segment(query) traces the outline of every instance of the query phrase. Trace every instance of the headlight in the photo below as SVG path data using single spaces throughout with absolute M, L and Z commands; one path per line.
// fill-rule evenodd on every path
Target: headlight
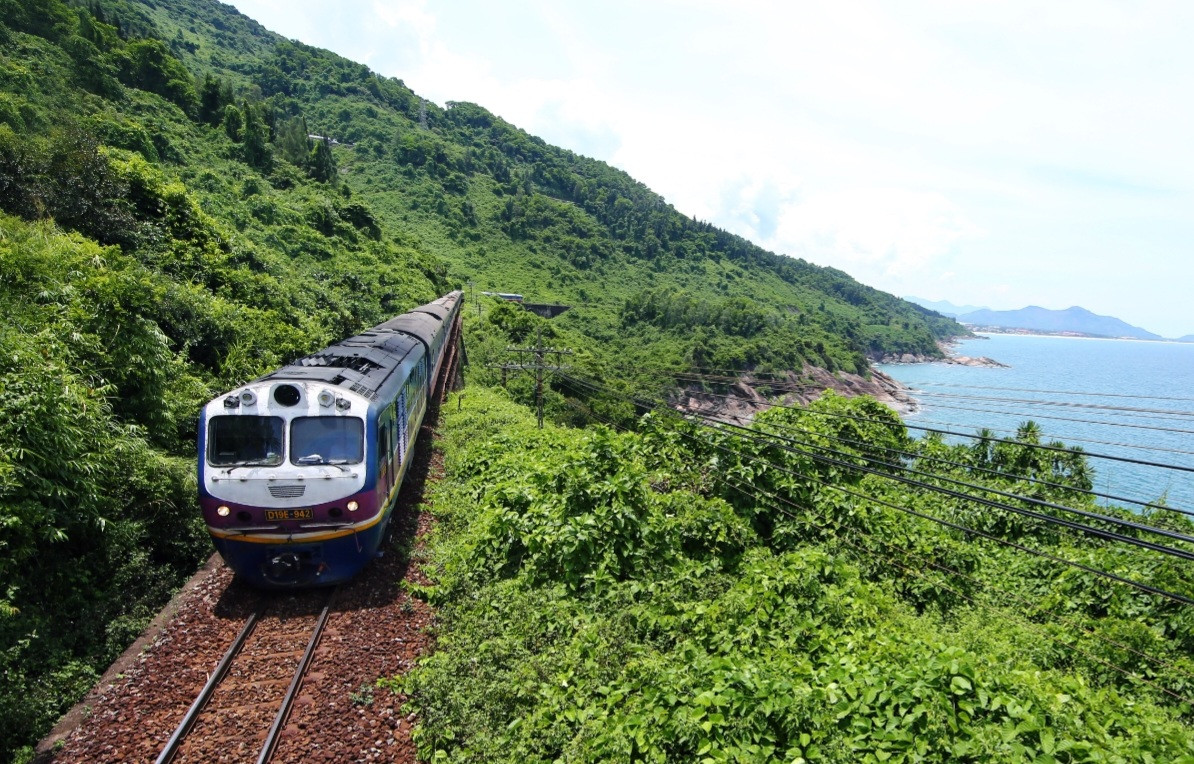
M 346 505 L 347 509 L 351 512 L 355 512 L 359 507 L 358 502 L 354 501 L 349 501 Z
M 240 393 L 240 401 L 246 406 L 252 406 L 256 401 L 256 395 L 250 390 L 245 390 Z
M 222 505 L 217 508 L 217 514 L 221 517 L 225 517 L 229 516 L 230 512 L 230 508 L 226 505 Z
M 318 403 L 323 407 L 331 407 L 335 401 L 335 396 L 331 391 L 323 390 L 317 396 Z

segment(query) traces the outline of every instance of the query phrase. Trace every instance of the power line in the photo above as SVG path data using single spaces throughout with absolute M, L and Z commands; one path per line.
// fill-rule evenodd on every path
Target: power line
M 1103 440 L 1066 434 L 1064 439 L 1068 442 L 1086 443 L 1132 449 L 1140 451 L 1155 452 L 1194 456 L 1194 451 L 1190 451 L 1153 445 L 1145 446 L 1137 444 Z M 912 414 L 918 417 L 918 421 L 950 427 L 970 426 L 924 418 L 919 418 L 926 412 L 922 411 Z M 1030 418 L 1034 415 L 1018 412 L 1001 412 L 983 409 L 962 409 L 984 413 L 996 413 L 1012 416 Z M 722 398 L 728 400 L 744 400 L 737 396 L 723 395 L 702 390 L 701 395 Z M 1086 455 L 1097 458 L 1114 459 L 1119 457 L 1086 451 Z M 933 428 L 922 427 L 906 422 L 910 429 L 936 432 Z M 801 388 L 823 390 L 825 386 L 815 385 L 796 385 Z M 995 427 L 986 427 L 993 432 L 1014 433 L 1014 431 Z M 959 437 L 972 438 L 979 436 L 962 433 L 953 433 L 942 431 L 946 434 L 953 434 Z M 791 407 L 769 401 L 766 405 L 770 407 Z M 742 381 L 737 378 L 726 377 L 724 381 Z M 1106 422 L 1095 420 L 1092 424 L 1106 424 Z M 1148 466 L 1158 466 L 1151 462 L 1144 462 Z M 918 391 L 908 390 L 911 394 Z M 1194 399 L 1174 399 L 1178 400 L 1194 400 Z M 1016 390 L 1022 388 L 1006 388 Z M 752 404 L 756 401 L 746 401 Z M 1096 393 L 1086 393 L 1092 395 Z
M 1147 685 L 1187 704 L 1194 704 L 1194 701 L 1135 673 L 1068 643 L 1045 631 L 1017 611 L 1006 611 L 1035 631 L 1058 643 L 1127 677 Z M 1028 599 L 988 582 L 982 582 L 964 573 L 919 555 L 858 528 L 846 527 L 847 532 L 860 534 L 880 543 L 890 549 L 897 549 L 943 572 L 947 571 L 972 582 L 979 586 L 993 589 L 1026 605 L 1033 606 Z M 775 505 L 760 500 L 758 492 L 797 508 L 790 500 L 754 486 L 744 490 L 742 482 L 725 477 L 714 476 L 723 484 L 793 520 L 816 527 L 823 532 L 830 533 L 830 529 L 807 518 L 798 516 Z M 1084 632 L 1091 637 L 1132 653 L 1152 663 L 1188 676 L 1193 676 L 1178 666 L 1110 638 L 1084 625 L 1075 623 L 1051 610 L 1049 614 Z M 857 545 L 839 536 L 837 538 L 858 551 L 883 559 L 910 573 L 935 585 L 941 585 L 973 604 L 995 609 L 991 603 L 978 601 L 964 592 L 955 589 L 943 581 L 931 582 L 922 572 L 899 563 L 873 549 Z M 570 401 L 574 408 L 619 430 L 627 429 L 591 411 L 582 409 Z M 759 460 L 741 452 L 736 452 L 714 445 L 718 449 L 753 462 Z M 824 486 L 858 496 L 838 486 L 818 480 Z M 677 430 L 671 430 L 685 437 L 693 437 Z M 881 500 L 862 498 L 884 504 Z M 822 518 L 829 522 L 834 522 L 822 514 Z M 584 381 L 569 379 L 584 385 Z
M 997 390 L 1013 392 L 1025 392 L 1049 394 L 1101 397 L 1127 398 L 1145 400 L 1160 400 L 1180 402 L 1194 402 L 1194 398 L 1120 393 L 1071 391 L 1012 387 L 984 386 L 968 385 L 943 382 L 919 382 L 918 385 L 931 386 L 938 386 L 950 388 L 984 390 Z
M 914 392 L 922 396 L 1008 403 L 1089 409 L 1101 411 L 1146 414 L 1156 414 L 1172 418 L 1194 417 L 1194 411 L 1173 410 L 1138 407 L 1111 406 L 1099 404 L 1038 399 L 1010 398 L 921 391 L 913 388 Z
M 968 411 L 972 412 L 1018 416 L 1076 423 L 1137 429 L 1155 432 L 1163 432 L 1194 435 L 1194 430 L 1164 427 L 1123 422 L 1111 422 L 1103 420 L 1082 419 L 1059 416 L 1055 414 L 1018 412 L 984 408 L 978 408 L 934 402 L 930 409 L 937 408 Z
M 910 429 L 937 433 L 971 439 L 983 439 L 995 442 L 1009 443 L 1036 449 L 1065 453 L 1073 453 L 1075 449 L 1036 443 L 1029 443 L 1017 440 L 976 435 L 949 430 L 914 425 L 904 421 L 904 426 Z M 1084 456 L 1159 468 L 1194 473 L 1194 467 L 1149 461 L 1082 450 Z M 878 422 L 882 421 L 859 416 L 816 411 L 802 407 L 769 402 L 767 408 L 780 408 L 804 411 L 814 415 L 859 420 L 857 421 Z M 737 397 L 712 393 L 703 393 L 707 395 L 730 400 L 743 400 Z
M 927 392 L 912 388 L 906 390 L 910 396 L 970 400 L 986 403 L 1005 403 L 1023 406 L 1045 406 L 1075 408 L 1147 420 L 1180 420 L 1194 417 L 1194 411 L 1118 406 L 1038 399 L 1010 398 Z M 682 373 L 666 374 L 667 378 L 729 386 L 739 384 L 793 392 L 800 390 L 824 391 L 829 386 L 788 381 L 772 381 L 760 380 L 753 383 L 739 377 Z M 1026 416 L 1036 416 L 1080 423 L 1103 424 L 1163 431 L 1167 428 L 1110 423 L 1104 420 L 1075 419 L 1043 414 L 1022 414 Z M 955 407 L 963 410 L 1022 415 L 1021 412 Z M 1192 430 L 1169 430 L 1185 434 L 1194 434 Z M 951 408 L 944 404 L 934 404 L 944 408 Z
M 891 549 L 900 550 L 935 568 L 968 580 L 978 586 L 996 590 L 1017 600 L 1022 604 L 1032 607 L 1037 606 L 1026 598 L 988 581 L 981 581 L 963 572 L 915 553 L 905 547 L 900 547 L 887 540 L 856 527 L 845 527 L 847 532 L 860 534 Z M 1194 675 L 1169 662 L 1146 653 L 1101 634 L 1081 624 L 1077 623 L 1051 609 L 1048 614 L 1084 631 L 1090 636 L 1130 652 L 1155 664 L 1192 678 Z M 789 499 L 751 485 L 750 490 L 742 489 L 740 481 L 735 481 L 737 490 L 757 500 L 759 495 L 751 491 L 757 491 L 772 499 L 781 501 L 796 509 L 801 509 Z M 789 517 L 800 520 L 797 516 L 773 505 L 764 504 Z M 974 603 L 975 600 L 956 590 L 951 590 Z M 1169 693 L 1174 696 L 1189 703 L 1194 703 L 1191 699 Z M 733 478 L 718 477 L 724 483 Z M 837 486 L 826 484 L 830 489 L 839 490 Z M 1026 617 L 1020 615 L 1021 620 L 1031 623 Z M 915 574 L 916 570 L 900 567 Z M 827 523 L 833 521 L 822 514 Z M 829 531 L 825 526 L 819 526 L 821 530 Z M 1111 664 L 1105 664 L 1115 668 L 1119 668 Z
M 1085 438 L 1066 434 L 1066 442 L 1074 442 L 1089 443 L 1127 448 L 1145 451 L 1152 451 L 1194 456 L 1194 451 L 1188 451 L 1157 446 L 1145 446 L 1134 444 Z M 947 427 L 964 427 L 969 425 L 952 422 L 928 419 L 919 419 L 918 413 L 918 420 L 928 424 L 935 424 Z M 1014 435 L 1015 431 L 1004 428 L 989 427 L 984 428 L 993 432 L 1010 433 Z M 981 435 L 966 435 L 970 438 L 981 438 Z M 1084 454 L 1090 456 L 1091 452 L 1083 451 Z M 905 423 L 909 427 L 915 429 L 912 425 Z
M 956 498 L 975 502 L 990 508 L 1013 512 L 1045 523 L 1057 525 L 1112 541 L 1142 547 L 1156 552 L 1194 561 L 1194 552 L 1153 543 L 1079 523 L 1017 507 L 879 470 L 816 454 L 802 449 L 779 446 L 783 450 L 812 458 L 823 463 L 866 473 Z M 1169 531 L 1093 513 L 1038 499 L 1014 494 L 991 488 L 859 455 L 846 453 L 803 441 L 773 435 L 770 437 L 793 443 L 800 443 L 839 456 L 862 459 L 870 464 L 894 469 L 904 473 L 932 478 L 966 488 L 974 489 L 1043 507 L 1069 513 L 1135 530 L 1143 530 L 1185 542 L 1194 542 L 1194 538 Z M 726 424 L 722 425 L 749 432 L 755 432 L 739 425 Z M 757 442 L 766 440 L 746 435 L 739 436 Z
M 1075 561 L 1022 545 L 952 521 L 873 497 L 856 494 L 860 497 L 974 536 L 982 537 L 1027 553 L 1077 568 L 1086 572 L 1118 582 L 1145 592 L 1188 605 L 1194 605 L 1194 600 L 1187 596 L 1171 592 Z M 634 397 L 621 394 L 607 387 L 564 374 L 563 378 L 585 386 L 596 392 L 605 392 L 622 397 L 650 410 L 658 409 L 657 405 Z M 798 478 L 810 480 L 852 494 L 849 490 L 826 482 L 814 476 L 796 473 L 773 464 L 775 469 Z M 871 470 L 844 463 L 838 463 L 852 469 Z M 810 458 L 831 461 L 826 458 L 809 454 Z M 975 499 L 964 494 L 957 494 L 962 499 Z M 942 488 L 942 492 L 955 493 Z M 671 413 L 671 409 L 663 409 Z M 976 499 L 981 502 L 987 500 Z
M 919 459 L 998 476 L 1020 480 L 1044 486 L 1076 492 L 1096 497 L 1125 502 L 1148 508 L 1174 512 L 1194 517 L 1194 512 L 1136 499 L 1098 492 L 1091 490 L 1048 481 L 1024 475 L 1018 475 L 976 465 L 958 462 L 922 453 L 917 453 L 896 449 L 888 449 L 898 454 L 914 459 Z M 824 435 L 815 431 L 790 425 L 779 425 L 773 422 L 765 422 L 763 426 L 784 431 L 799 431 L 807 434 Z M 838 435 L 834 439 L 848 444 L 866 447 L 866 443 Z M 742 417 L 733 416 L 739 421 L 743 421 Z
M 984 390 L 996 390 L 1012 392 L 1025 392 L 1071 396 L 1107 397 L 1146 400 L 1161 400 L 1179 402 L 1194 402 L 1194 397 L 1164 396 L 1141 394 L 1119 393 L 1012 387 L 989 385 L 970 385 L 947 382 L 917 382 L 917 386 L 933 386 L 949 388 Z M 775 376 L 790 378 L 793 372 L 785 371 L 762 371 L 689 365 L 688 369 L 726 373 L 737 375 L 749 375 L 758 377 Z M 660 370 L 666 372 L 665 368 Z

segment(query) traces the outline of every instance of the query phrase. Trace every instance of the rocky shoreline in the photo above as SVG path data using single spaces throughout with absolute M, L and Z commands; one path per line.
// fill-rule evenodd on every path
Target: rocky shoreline
M 712 417 L 723 421 L 739 423 L 749 421 L 754 415 L 775 405 L 777 393 L 779 405 L 802 406 L 820 397 L 827 388 L 848 397 L 869 395 L 902 415 L 917 411 L 919 406 L 906 386 L 878 369 L 871 368 L 870 378 L 847 372 L 831 372 L 822 368 L 805 365 L 799 374 L 791 370 L 781 377 L 760 378 L 744 372 L 737 381 L 729 385 L 729 389 L 713 392 L 690 386 L 679 391 L 671 401 L 673 407 L 683 412 Z M 766 390 L 771 396 L 765 396 L 759 389 Z
M 956 345 L 951 342 L 939 342 L 938 346 L 945 358 L 932 357 L 922 354 L 897 354 L 893 353 L 882 356 L 877 363 L 888 364 L 941 363 L 986 368 L 1010 368 L 1008 365 L 985 356 L 972 356 L 959 355 L 955 353 Z
M 806 405 L 820 396 L 828 388 L 848 397 L 868 395 L 890 407 L 902 416 L 919 411 L 919 404 L 907 386 L 872 365 L 869 377 L 843 372 L 833 372 L 806 364 L 800 372 L 790 371 L 780 376 L 768 375 L 765 379 L 744 371 L 727 389 L 719 385 L 715 392 L 693 385 L 680 389 L 671 399 L 670 404 L 679 411 L 737 423 L 747 422 L 756 414 L 776 404 L 788 406 Z M 937 357 L 920 354 L 886 354 L 875 362 L 884 364 L 942 363 L 984 368 L 1011 368 L 1007 365 L 989 357 L 957 355 L 954 343 L 946 341 L 937 343 L 944 357 Z

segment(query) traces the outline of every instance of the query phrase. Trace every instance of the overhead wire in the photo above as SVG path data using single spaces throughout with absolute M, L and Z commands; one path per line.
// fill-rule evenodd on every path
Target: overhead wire
M 1065 435 L 1066 442 L 1089 443 L 1100 445 L 1113 445 L 1123 448 L 1147 451 L 1158 451 L 1187 456 L 1194 456 L 1194 451 L 1166 448 L 1162 446 L 1115 442 L 1115 440 L 1104 440 Z M 816 390 L 816 392 L 824 392 L 824 384 L 789 383 L 785 382 L 775 383 L 763 382 L 761 387 L 778 388 L 793 388 L 790 393 L 797 389 Z M 691 381 L 706 382 L 717 384 L 732 384 L 744 381 L 739 377 L 713 377 L 698 375 L 690 375 Z M 999 413 L 1016 417 L 1034 418 L 1034 414 L 1021 412 L 1001 412 L 990 409 L 965 408 L 960 410 L 984 413 Z M 949 427 L 964 426 L 948 421 L 940 421 L 921 419 L 924 423 L 941 425 Z M 735 395 L 720 395 L 702 389 L 700 394 L 740 401 Z M 913 394 L 922 394 L 920 389 L 910 388 L 906 393 Z M 1091 425 L 1109 424 L 1102 420 L 1090 420 Z M 676 375 L 661 373 L 656 378 L 671 378 Z M 769 402 L 767 406 L 783 406 L 782 403 Z M 1194 412 L 1176 412 L 1183 414 L 1187 414 L 1194 416 Z M 918 418 L 924 411 L 913 413 Z M 987 427 L 987 429 L 999 431 L 996 427 Z M 1053 401 L 1039 401 L 1047 404 Z M 1172 399 L 1176 400 L 1194 400 L 1194 399 Z M 963 435 L 960 437 L 975 437 L 968 435 Z M 1026 388 L 1006 388 L 1010 389 L 1028 389 Z M 934 411 L 930 406 L 928 411 Z M 1001 432 L 1011 432 L 1009 429 Z M 1087 393 L 1088 396 L 1096 393 Z
M 998 609 L 1022 621 L 1032 630 L 1055 642 L 1111 669 L 1130 679 L 1137 681 L 1187 704 L 1194 705 L 1194 701 L 1138 674 L 1092 654 L 1075 645 L 1066 642 L 1038 626 L 1021 613 L 1005 608 Z M 890 548 L 894 548 L 909 554 L 939 571 L 953 573 L 987 589 L 998 589 L 1001 593 L 1032 607 L 1032 602 L 1021 596 L 988 582 L 982 582 L 964 573 L 919 555 L 858 528 L 844 528 L 848 532 L 859 533 Z M 829 528 L 760 500 L 757 491 L 800 510 L 792 501 L 752 485 L 748 491 L 740 481 L 718 475 L 716 479 L 756 501 L 792 519 L 807 525 L 815 525 L 824 532 L 830 532 Z M 1048 611 L 1049 615 L 1055 616 L 1084 632 L 1089 636 L 1129 652 L 1154 664 L 1191 677 L 1189 672 L 1165 660 L 1143 652 L 1106 636 L 1053 611 Z M 931 582 L 921 571 L 901 564 L 873 549 L 857 545 L 846 539 L 840 539 L 856 550 L 886 560 L 905 571 L 934 585 L 940 585 L 977 606 L 983 606 L 993 610 L 997 609 L 992 603 L 979 601 L 943 581 Z M 628 429 L 589 410 L 577 409 L 583 413 L 620 430 Z M 753 461 L 758 460 L 742 453 L 729 451 L 723 447 L 714 445 L 720 450 Z M 821 484 L 836 490 L 845 490 L 838 486 L 817 480 Z M 585 385 L 583 381 L 564 375 L 569 381 Z M 764 462 L 770 466 L 775 467 L 771 462 Z
M 1024 398 L 1010 398 L 949 393 L 941 393 L 922 391 L 912 387 L 912 392 L 929 397 L 942 397 L 989 402 L 1037 405 L 1044 405 L 1058 407 L 1077 408 L 1100 411 L 1158 415 L 1171 418 L 1194 418 L 1194 411 L 1188 411 L 1172 409 L 1154 409 L 1142 407 L 1115 406 L 1067 401 L 1058 401 Z
M 779 446 L 790 452 L 807 456 L 830 465 L 851 469 L 956 498 L 972 501 L 993 509 L 1008 511 L 1043 522 L 1056 525 L 1116 542 L 1142 547 L 1156 552 L 1194 561 L 1194 552 L 1150 542 L 1076 522 L 957 491 L 870 467 L 859 466 L 848 461 L 821 456 L 802 449 Z M 1057 510 L 1125 528 L 1148 532 L 1189 543 L 1194 543 L 1194 539 L 1186 535 L 1063 505 L 975 484 L 860 455 L 847 453 L 808 442 L 772 435 L 775 439 L 809 446 L 840 457 L 860 458 L 869 464 L 895 469 L 903 473 L 940 480 L 954 485 L 1025 502 L 1039 507 Z M 742 426 L 724 424 L 745 432 L 758 432 Z M 746 439 L 759 440 L 751 435 L 743 435 Z
M 968 464 L 926 454 L 896 449 L 886 449 L 902 456 L 914 459 L 924 460 L 1001 477 L 1005 477 L 1047 487 L 1056 488 L 1091 496 L 1129 503 L 1145 508 L 1167 511 L 1194 517 L 1194 511 L 1154 503 L 1142 500 L 1110 494 L 1040 479 L 1025 475 L 1018 475 L 973 464 Z M 764 426 L 783 431 L 795 431 L 817 435 L 817 431 L 796 427 L 790 424 L 780 425 L 774 422 L 766 422 Z M 836 439 L 847 444 L 866 447 L 870 444 L 838 435 Z M 740 422 L 747 421 L 742 416 L 730 415 Z
M 1011 392 L 1024 392 L 1070 396 L 1080 396 L 1122 398 L 1145 400 L 1158 400 L 1194 403 L 1194 397 L 1168 396 L 1128 393 L 1121 393 L 1013 387 L 990 385 L 970 385 L 948 382 L 916 382 L 917 386 L 930 386 L 952 388 L 982 390 L 997 390 Z M 793 373 L 788 371 L 768 371 L 748 370 L 690 365 L 684 371 L 692 369 L 717 372 L 729 375 L 748 375 L 757 377 L 770 376 L 783 377 L 790 380 Z
M 1141 591 L 1187 605 L 1194 605 L 1194 599 L 1189 597 L 1162 589 L 1041 550 L 1025 546 L 949 520 L 897 505 L 875 497 L 860 496 L 901 511 L 954 529 L 964 533 L 984 538 L 1036 556 L 1052 560 L 1131 587 Z M 649 410 L 662 409 L 672 413 L 676 412 L 653 403 L 614 390 L 605 386 L 579 379 L 570 374 L 560 374 L 564 378 L 588 387 L 595 392 L 606 392 L 631 401 Z M 813 476 L 801 474 L 776 466 L 780 470 L 798 478 L 807 479 L 832 487 L 832 485 Z M 859 469 L 856 464 L 840 463 L 845 467 Z M 964 499 L 975 498 L 959 494 Z M 836 488 L 851 493 L 848 489 Z M 819 461 L 828 457 L 818 457 Z
M 965 579 L 978 586 L 996 590 L 1000 593 L 1017 600 L 1023 605 L 1033 609 L 1039 605 L 1024 597 L 988 581 L 982 581 L 956 569 L 913 552 L 905 547 L 901 547 L 881 537 L 856 527 L 846 527 L 845 531 L 860 534 L 885 546 L 889 549 L 896 549 L 908 553 L 922 562 L 937 569 Z M 1094 630 L 1050 609 L 1047 613 L 1083 631 L 1089 636 L 1124 650 L 1155 664 L 1194 679 L 1194 674 L 1170 662 L 1139 650 Z M 756 490 L 773 499 L 781 501 L 796 509 L 801 509 L 789 499 L 752 486 Z M 1151 685 L 1185 702 L 1194 704 L 1194 700 L 1176 694 L 1156 685 Z M 773 505 L 767 505 L 793 519 L 798 519 L 794 514 L 788 513 Z M 957 590 L 950 590 L 977 605 L 976 600 Z M 1103 662 L 1108 666 L 1122 672 L 1127 671 L 1110 663 Z M 757 499 L 757 495 L 743 489 L 743 493 Z M 1020 619 L 1027 623 L 1033 623 L 1025 616 L 1019 615 Z M 1147 679 L 1128 673 L 1127 674 L 1148 683 Z M 900 567 L 914 574 L 918 573 L 915 569 Z M 839 486 L 827 486 L 838 491 Z M 730 478 L 721 478 L 724 482 Z M 829 530 L 822 525 L 822 530 Z
M 1159 400 L 1194 403 L 1194 398 L 1188 397 L 1159 396 L 1143 394 L 1071 391 L 1046 389 L 970 385 L 942 382 L 918 382 L 917 386 L 938 386 L 963 389 L 990 390 L 997 390 L 1013 392 L 1029 392 L 1033 393 L 1078 396 L 1126 398 L 1146 400 Z
M 1074 423 L 1127 428 L 1151 431 L 1194 435 L 1194 430 L 1177 428 L 1163 427 L 1155 425 L 1136 424 L 1128 422 L 1114 422 L 1102 420 L 1083 419 L 1038 412 L 1031 413 L 949 404 L 934 401 L 931 408 L 940 408 L 990 414 L 997 414 L 1038 419 L 1044 419 Z
M 984 439 L 994 442 L 1011 443 L 1035 449 L 1073 454 L 1074 449 L 1038 443 L 1032 443 L 1016 440 L 978 435 L 951 430 L 920 426 L 904 422 L 904 426 L 910 429 L 972 439 Z M 1194 473 L 1194 467 L 1146 460 L 1082 450 L 1083 456 L 1172 470 Z M 814 411 L 800 407 L 768 401 L 765 405 L 769 408 L 780 408 L 807 411 L 813 415 L 853 419 L 860 421 L 879 421 L 864 417 L 830 412 Z M 731 400 L 743 400 L 739 397 L 712 393 L 701 393 L 708 396 Z
M 1002 403 L 1022 407 L 1045 406 L 1084 409 L 1095 415 L 1115 416 L 1152 422 L 1159 421 L 1180 421 L 1194 417 L 1194 411 L 1153 409 L 1059 401 L 962 395 L 926 392 L 910 387 L 907 394 L 932 398 L 947 398 L 952 400 L 977 401 L 979 405 L 990 403 Z M 950 405 L 933 401 L 933 405 L 943 408 L 1018 416 L 1045 418 L 1077 423 L 1130 427 L 1188 434 L 1194 434 L 1192 430 L 1166 428 L 1158 425 L 1126 424 L 1097 419 L 1082 419 L 1043 413 L 1027 413 L 1017 410 L 1007 410 Z M 741 378 L 734 377 L 685 373 L 658 373 L 656 377 L 729 386 L 747 382 Z M 781 381 L 775 382 L 760 380 L 754 384 L 771 390 L 794 392 L 798 390 L 824 392 L 825 385 Z
M 1093 442 L 1104 445 L 1113 445 L 1147 451 L 1160 451 L 1194 455 L 1194 452 L 1184 452 L 1177 449 L 1170 449 L 1163 447 L 1143 447 L 1130 444 L 1118 443 L 1081 438 L 1067 437 L 1067 441 Z M 1142 506 L 1146 506 L 1165 511 L 1175 511 L 1180 514 L 1190 514 L 1188 511 L 1170 507 L 1156 502 L 1145 501 L 1116 496 L 1107 495 L 1105 498 L 1124 501 Z M 1129 463 L 1142 464 L 1150 466 L 1161 466 L 1161 463 L 1106 454 L 1084 451 L 1086 455 L 1097 458 L 1110 459 L 1114 461 L 1125 461 Z M 737 396 L 720 395 L 712 392 L 702 391 L 702 394 L 732 400 L 738 400 Z M 954 436 L 971 438 L 982 437 L 981 432 L 978 436 L 954 432 Z M 1187 471 L 1194 471 L 1189 468 L 1178 465 L 1168 465 L 1164 468 L 1175 469 L 1183 469 Z M 1033 444 L 1017 441 L 1026 447 L 1049 447 L 1041 444 Z M 775 406 L 786 407 L 782 404 L 768 402 L 767 406 Z M 1094 424 L 1118 424 L 1094 420 Z M 917 425 L 907 424 L 911 429 L 919 429 Z M 1020 416 L 1019 412 L 1000 412 Z M 718 382 L 727 381 L 731 378 L 719 378 Z M 988 411 L 981 409 L 972 409 L 976 411 Z M 934 428 L 924 428 L 932 432 Z M 1031 413 L 1022 415 L 1032 417 Z M 818 389 L 824 389 L 820 386 L 814 386 Z M 1061 419 L 1070 419 L 1061 416 Z M 1048 418 L 1047 415 L 1041 418 Z
M 1148 446 L 1112 441 L 1106 441 L 1075 436 L 1066 434 L 1066 442 L 1090 443 L 1100 445 L 1120 447 L 1138 450 L 1160 452 L 1194 456 L 1194 451 L 1190 451 L 1157 446 Z M 933 424 L 951 428 L 956 427 L 965 427 L 969 425 L 953 422 L 922 418 L 921 413 L 915 414 L 918 421 L 928 424 Z M 1014 430 L 989 426 L 982 428 L 994 432 L 1015 434 Z M 983 436 L 976 434 L 964 436 L 977 439 Z M 1092 454 L 1084 450 L 1084 454 L 1088 456 Z M 912 427 L 906 422 L 906 426 Z

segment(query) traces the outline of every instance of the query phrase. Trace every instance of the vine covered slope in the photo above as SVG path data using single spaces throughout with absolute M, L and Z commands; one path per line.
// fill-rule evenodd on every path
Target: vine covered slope
M 688 219 L 620 170 L 544 143 L 474 104 L 428 104 L 403 84 L 336 55 L 281 38 L 222 4 L 200 0 L 0 0 L 0 311 L 0 612 L 0 755 L 19 757 L 77 699 L 209 549 L 193 507 L 194 412 L 207 397 L 466 283 L 577 305 L 546 331 L 554 340 L 580 350 L 575 362 L 588 370 L 709 367 L 801 369 L 803 364 L 865 373 L 868 353 L 936 353 L 936 339 L 963 331 L 957 324 L 828 269 L 768 252 L 704 223 Z M 478 336 L 479 359 L 535 329 L 535 320 L 505 305 L 490 313 L 492 332 Z M 612 400 L 587 403 L 622 420 L 633 419 L 633 407 Z M 555 392 L 553 414 L 564 418 L 565 396 Z

